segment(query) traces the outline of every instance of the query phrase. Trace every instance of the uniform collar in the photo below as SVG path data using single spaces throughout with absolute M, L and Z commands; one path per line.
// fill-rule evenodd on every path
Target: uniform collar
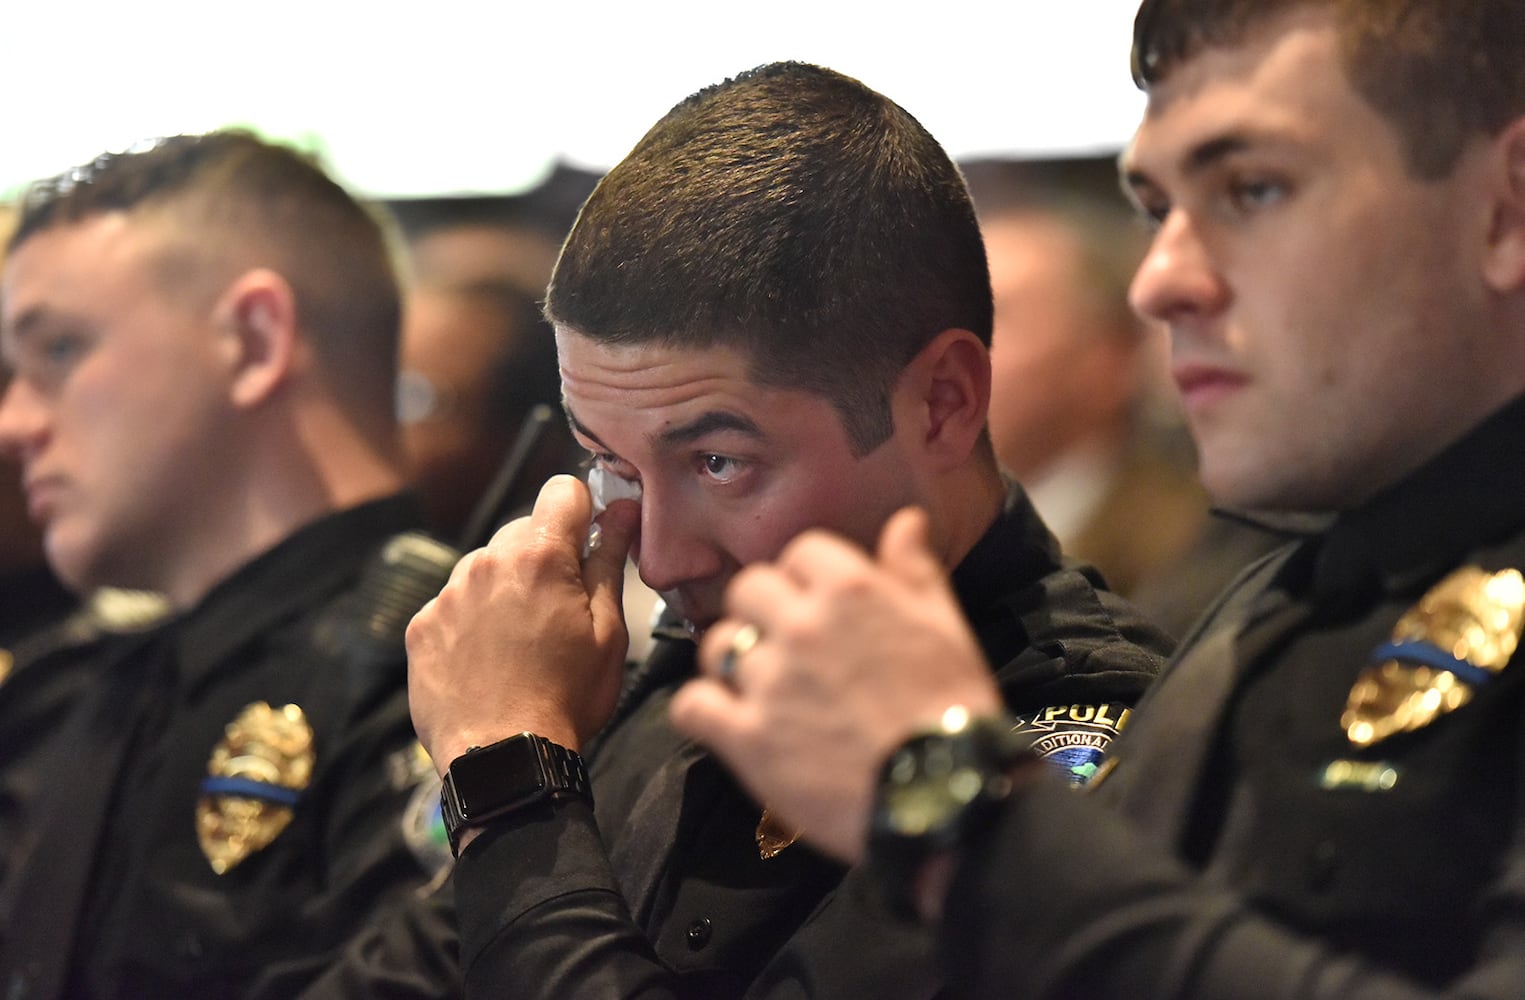
M 1389 593 L 1402 593 L 1431 582 L 1436 575 L 1458 564 L 1469 551 L 1515 531 L 1525 522 L 1525 461 L 1520 457 L 1525 444 L 1525 397 L 1518 397 L 1404 480 L 1357 508 L 1338 517 L 1326 536 L 1314 575 L 1317 590 L 1337 593 L 1374 585 Z
M 178 671 L 185 684 L 194 684 L 227 660 L 238 648 L 254 640 L 280 622 L 317 605 L 354 578 L 362 566 L 388 537 L 420 527 L 421 517 L 416 499 L 409 495 L 396 495 L 326 515 L 305 525 L 222 581 L 194 607 L 166 626 L 174 633 Z
M 983 607 L 991 596 L 1003 594 L 1024 583 L 1038 580 L 1061 565 L 1060 545 L 1039 515 L 1021 486 L 1008 478 L 1005 505 L 979 540 L 954 569 L 952 576 L 954 589 L 966 614 Z

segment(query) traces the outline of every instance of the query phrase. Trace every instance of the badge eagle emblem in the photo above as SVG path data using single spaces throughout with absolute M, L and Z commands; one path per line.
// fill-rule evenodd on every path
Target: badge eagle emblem
M 221 876 L 270 843 L 291 823 L 294 807 L 311 780 L 315 759 L 313 732 L 302 709 L 293 703 L 277 709 L 262 701 L 249 704 L 225 729 L 223 738 L 214 749 L 208 763 L 208 777 L 202 780 L 195 818 L 199 844 L 213 870 Z
M 1492 573 L 1473 566 L 1460 568 L 1442 580 L 1397 622 L 1390 641 L 1373 651 L 1372 664 L 1362 671 L 1349 695 L 1341 723 L 1351 744 L 1364 748 L 1399 733 L 1417 730 L 1470 701 L 1475 691 L 1504 669 L 1516 650 L 1525 621 L 1525 577 L 1513 569 Z

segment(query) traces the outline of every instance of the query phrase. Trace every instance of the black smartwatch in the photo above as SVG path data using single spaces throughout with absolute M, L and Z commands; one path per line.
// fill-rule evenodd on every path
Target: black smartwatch
M 591 801 L 591 786 L 580 754 L 526 731 L 484 747 L 472 747 L 450 764 L 441 787 L 441 812 L 453 855 L 458 854 L 460 834 L 464 829 L 482 825 L 540 801 L 559 796 L 575 795 Z
M 955 850 L 1014 790 L 1013 776 L 1020 762 L 1033 757 L 1029 740 L 1014 733 L 1012 720 L 1002 717 L 972 717 L 960 707 L 946 711 L 938 727 L 915 734 L 889 757 L 880 774 L 869 828 L 869 862 L 892 903 L 907 913 L 914 911 L 914 882 L 924 863 L 935 855 Z

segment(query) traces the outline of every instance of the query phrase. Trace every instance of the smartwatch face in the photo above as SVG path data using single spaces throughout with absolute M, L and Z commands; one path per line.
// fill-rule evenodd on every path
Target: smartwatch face
M 930 737 L 918 747 L 902 748 L 891 760 L 883 793 L 888 823 L 896 833 L 912 836 L 924 835 L 944 825 L 965 806 L 979 796 L 984 787 L 985 777 L 964 747 L 954 741 L 939 737 Z
M 537 796 L 546 786 L 546 774 L 535 742 L 527 736 L 520 735 L 495 745 L 485 751 L 467 754 L 453 761 L 449 770 L 457 807 L 463 819 L 468 821 L 488 814 L 517 802 Z

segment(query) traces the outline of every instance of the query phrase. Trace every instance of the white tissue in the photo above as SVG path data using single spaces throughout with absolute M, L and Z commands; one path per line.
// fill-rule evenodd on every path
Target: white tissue
M 592 516 L 595 520 L 614 500 L 627 499 L 639 502 L 642 497 L 642 486 L 639 480 L 629 480 L 611 473 L 602 466 L 595 466 L 590 469 L 587 479 L 592 501 Z M 600 546 L 601 538 L 601 526 L 596 521 L 591 522 L 583 553 L 584 558 Z

